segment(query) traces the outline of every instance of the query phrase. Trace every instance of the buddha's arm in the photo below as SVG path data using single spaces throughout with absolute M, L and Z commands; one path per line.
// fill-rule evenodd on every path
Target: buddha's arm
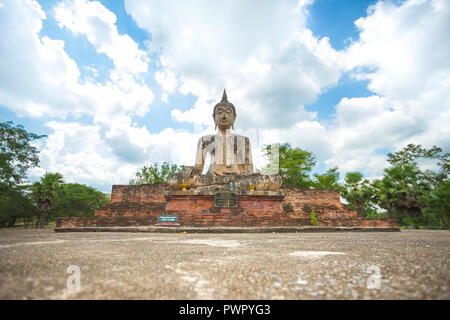
M 249 173 L 253 173 L 254 171 L 252 156 L 252 152 L 250 142 L 248 138 L 246 138 L 246 144 L 245 142 L 246 147 L 245 158 L 245 162 L 247 169 Z

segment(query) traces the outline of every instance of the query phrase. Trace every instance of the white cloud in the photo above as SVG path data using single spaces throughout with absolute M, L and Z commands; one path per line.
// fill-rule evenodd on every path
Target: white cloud
M 95 124 L 90 125 L 56 122 L 49 122 L 48 126 L 54 131 L 43 145 L 41 155 L 41 170 L 37 169 L 31 172 L 31 176 L 41 175 L 43 170 L 61 172 L 68 180 L 102 186 L 120 181 L 125 184 L 136 169 L 136 162 L 143 157 L 142 153 L 136 153 L 135 159 L 130 158 L 123 162 L 118 155 L 125 149 L 118 141 L 117 133 L 119 129 L 128 134 L 121 144 L 129 146 L 128 150 L 141 151 L 143 137 L 148 133 L 146 128 L 137 128 L 130 123 L 129 116 L 145 116 L 153 99 L 153 93 L 139 78 L 139 74 L 147 70 L 147 57 L 145 52 L 138 49 L 136 43 L 127 36 L 118 35 L 114 15 L 98 3 L 94 3 L 96 10 L 87 12 L 83 7 L 92 8 L 92 3 L 80 2 L 59 4 L 59 14 L 66 4 L 64 13 L 78 28 L 73 32 L 80 32 L 87 36 L 97 49 L 99 53 L 104 52 L 113 59 L 115 67 L 104 85 L 88 77 L 81 81 L 80 72 L 76 63 L 64 50 L 64 41 L 51 39 L 40 35 L 45 14 L 36 1 L 3 1 L 0 10 L 0 29 L 9 31 L 2 35 L 0 46 L 0 103 L 20 115 L 39 117 L 46 119 L 53 116 L 63 118 L 70 114 L 77 116 L 83 114 L 93 115 Z M 103 34 L 94 21 L 103 21 L 111 37 L 108 41 L 102 38 Z M 82 66 L 93 71 L 95 76 L 96 66 Z M 83 24 L 84 19 L 90 23 Z
M 164 71 L 159 71 L 155 73 L 155 78 L 156 80 L 166 92 L 173 93 L 175 90 L 177 86 L 177 80 L 173 72 L 169 71 L 170 70 L 166 70 Z
M 105 52 L 112 57 L 117 68 L 111 71 L 111 78 L 103 85 L 88 78 L 84 83 L 80 80 L 80 72 L 75 61 L 67 55 L 64 49 L 64 41 L 51 39 L 46 36 L 41 37 L 42 21 L 47 17 L 36 1 L 13 1 L 4 1 L 0 11 L 0 29 L 9 31 L 2 34 L 2 39 L 0 46 L 0 104 L 4 105 L 21 115 L 36 116 L 52 116 L 64 118 L 69 114 L 108 114 L 127 113 L 142 116 L 146 114 L 153 99 L 153 93 L 144 83 L 135 79 L 133 72 L 141 72 L 146 70 L 148 63 L 142 61 L 144 52 L 137 49 L 136 44 L 127 36 L 122 37 L 112 32 L 113 42 L 110 46 L 99 45 L 99 52 L 106 46 Z M 104 8 L 93 12 L 100 20 L 107 16 L 111 24 L 113 14 L 100 5 L 96 4 L 96 8 Z M 85 33 L 93 32 L 94 24 Z M 77 5 L 91 5 L 77 1 Z M 110 29 L 117 31 L 114 26 L 109 24 Z M 81 10 L 74 13 L 82 14 L 86 12 Z M 77 21 L 75 16 L 70 16 Z
M 193 108 L 183 112 L 173 109 L 172 116 L 176 121 L 212 125 L 211 110 L 220 95 L 221 84 L 227 86 L 229 99 L 238 107 L 238 128 L 260 128 L 260 136 L 271 140 L 275 137 L 319 154 L 318 158 L 329 167 L 338 165 L 342 172 L 359 170 L 371 175 L 379 175 L 386 165 L 385 156 L 380 150 L 398 150 L 410 142 L 427 146 L 438 145 L 450 151 L 448 136 L 450 119 L 450 34 L 450 4 L 442 0 L 428 1 L 407 1 L 400 4 L 381 2 L 370 8 L 366 17 L 358 19 L 355 23 L 360 32 L 360 39 L 343 51 L 334 50 L 326 38 L 318 39 L 301 23 L 289 23 L 289 14 L 285 13 L 286 28 L 274 26 L 278 37 L 257 40 L 253 43 L 255 29 L 247 26 L 248 22 L 262 28 L 272 27 L 270 16 L 280 14 L 275 10 L 269 14 L 266 10 L 272 4 L 263 2 L 255 15 L 244 21 L 233 19 L 241 3 L 230 2 L 222 16 L 225 22 L 217 26 L 214 17 L 202 16 L 200 23 L 198 16 L 208 10 L 208 4 L 197 3 L 197 7 L 188 8 L 183 26 L 173 25 L 162 28 L 157 19 L 152 19 L 153 1 L 145 6 L 131 0 L 127 3 L 127 9 L 140 25 L 152 33 L 161 49 L 165 65 L 179 75 L 181 82 L 180 92 L 195 94 L 198 98 Z M 356 79 L 368 80 L 368 87 L 375 95 L 361 98 L 343 98 L 336 107 L 335 122 L 317 122 L 314 113 L 306 112 L 303 105 L 314 101 L 320 93 L 337 83 L 341 71 L 351 71 Z M 158 7 L 158 13 L 165 12 L 162 16 L 177 20 L 177 11 L 168 11 L 163 5 Z M 184 28 L 188 41 L 183 44 L 182 56 L 177 50 L 182 36 L 179 28 Z M 211 45 L 211 32 L 224 43 L 223 47 Z M 252 46 L 232 46 L 247 37 Z M 267 15 L 265 19 L 251 20 L 260 14 Z M 285 9 L 294 3 L 285 2 Z M 303 9 L 297 16 L 304 16 Z M 241 28 L 239 33 L 233 28 Z M 229 54 L 232 47 L 236 51 Z
M 346 57 L 348 67 L 366 66 L 374 68 L 374 72 L 361 72 L 360 76 L 370 80 L 369 89 L 378 94 L 388 96 L 393 99 L 404 100 L 419 98 L 424 92 L 440 86 L 449 76 L 450 62 L 448 58 L 450 53 L 449 45 L 450 35 L 447 31 L 450 27 L 450 10 L 448 1 L 443 0 L 415 1 L 407 1 L 399 6 L 391 2 L 378 2 L 367 17 L 358 19 L 355 23 L 360 32 L 360 40 L 349 48 Z
M 68 28 L 72 33 L 85 35 L 94 46 L 99 53 L 104 53 L 113 60 L 116 70 L 120 73 L 141 73 L 147 71 L 149 60 L 145 52 L 139 49 L 137 44 L 127 35 L 119 35 L 116 23 L 117 18 L 114 13 L 110 11 L 97 1 L 77 0 L 66 0 L 57 4 L 54 9 L 55 16 L 59 26 Z
M 179 164 L 190 164 L 192 159 L 194 159 L 198 136 L 192 133 L 176 131 L 169 128 L 155 134 L 149 133 L 146 126 L 139 128 L 130 123 L 130 118 L 114 118 L 111 127 L 107 128 L 101 125 L 87 125 L 79 123 L 60 122 L 52 121 L 45 124 L 54 131 L 46 139 L 45 145 L 40 152 L 41 168 L 36 168 L 30 171 L 30 178 L 37 179 L 46 171 L 59 172 L 63 175 L 65 182 L 71 182 L 84 183 L 96 187 L 105 192 L 110 192 L 112 184 L 126 184 L 144 164 L 171 160 Z
M 103 142 L 99 134 L 100 128 L 94 125 L 83 125 L 79 123 L 64 123 L 51 121 L 45 125 L 54 131 L 48 137 L 45 146 L 40 153 L 41 167 L 48 171 L 59 172 L 63 175 L 65 182 L 79 183 L 83 183 L 101 188 L 105 191 L 109 191 L 111 182 L 122 182 L 133 173 L 134 169 L 131 165 L 118 165 L 118 164 L 107 145 Z M 43 172 L 36 170 L 31 172 L 31 178 L 34 175 L 40 176 Z
M 410 143 L 421 144 L 427 147 L 436 145 L 450 151 L 450 142 L 448 138 L 450 131 L 450 34 L 445 30 L 450 30 L 450 2 L 443 0 L 431 1 L 406 1 L 400 5 L 389 2 L 379 2 L 370 9 L 367 17 L 358 19 L 355 23 L 360 32 L 358 41 L 352 44 L 343 54 L 344 65 L 347 70 L 354 69 L 356 78 L 369 80 L 368 88 L 378 95 L 366 98 L 342 99 L 336 108 L 337 125 L 331 129 L 336 140 L 333 144 L 334 156 L 327 162 L 337 164 L 341 168 L 348 168 L 354 170 L 375 171 L 379 173 L 384 166 L 383 157 L 375 153 L 377 148 L 388 148 L 396 151 Z
M 163 103 L 168 103 L 169 101 L 168 97 L 168 93 L 167 92 L 163 92 L 163 93 L 161 97 L 161 101 L 165 102 Z
M 154 96 L 143 80 L 149 64 L 148 56 L 129 36 L 118 34 L 115 15 L 98 2 L 64 1 L 57 5 L 54 12 L 60 26 L 86 37 L 97 51 L 111 58 L 115 66 L 104 85 L 95 81 L 96 66 L 80 66 L 64 51 L 64 41 L 40 36 L 45 14 L 35 1 L 19 1 L 3 1 L 0 10 L 0 28 L 9 32 L 3 34 L 0 50 L 0 103 L 21 115 L 64 117 L 68 114 L 91 114 L 94 119 L 91 125 L 50 121 L 47 126 L 53 130 L 41 152 L 42 169 L 62 172 L 66 180 L 100 186 L 106 192 L 113 183 L 126 183 L 144 163 L 169 160 L 179 164 L 192 165 L 198 137 L 213 132 L 212 112 L 214 104 L 221 98 L 223 87 L 227 88 L 229 100 L 237 107 L 237 131 L 250 137 L 256 163 L 261 161 L 260 149 L 264 143 L 287 142 L 312 152 L 328 167 L 338 166 L 341 172 L 359 170 L 370 176 L 379 176 L 386 163 L 386 156 L 380 150 L 398 150 L 410 142 L 427 146 L 437 145 L 450 152 L 450 48 L 450 2 L 443 0 L 392 2 L 379 2 L 369 10 L 367 16 L 356 20 L 360 38 L 343 51 L 333 49 L 327 38 L 318 39 L 306 26 L 307 6 L 313 1 L 259 1 L 256 7 L 252 1 L 231 0 L 219 3 L 203 0 L 194 2 L 125 0 L 125 8 L 140 26 L 152 33 L 146 47 L 159 59 L 162 68 L 152 76 L 162 88 L 161 101 L 169 102 L 169 95 L 177 92 L 197 96 L 195 104 L 187 111 L 171 110 L 171 117 L 178 122 L 192 122 L 197 128 L 194 133 L 167 128 L 158 133 L 151 133 L 146 126 L 139 126 L 132 122 L 133 116 L 144 116 Z M 303 107 L 315 101 L 320 94 L 337 84 L 342 72 L 351 72 L 356 79 L 366 79 L 373 96 L 344 98 L 336 106 L 335 118 L 325 121 L 317 118 L 317 113 Z M 91 70 L 92 77 L 80 81 L 80 68 Z
M 291 125 L 312 117 L 305 112 L 303 105 L 314 102 L 318 95 L 327 87 L 337 83 L 340 73 L 337 63 L 338 55 L 326 39 L 318 40 L 305 27 L 305 6 L 310 2 L 286 1 L 259 1 L 257 5 L 250 1 L 229 1 L 218 4 L 210 1 L 201 1 L 180 3 L 176 1 L 141 1 L 127 0 L 124 5 L 126 9 L 141 27 L 152 33 L 152 40 L 148 45 L 151 51 L 160 52 L 161 63 L 179 78 L 181 83 L 180 92 L 185 93 L 189 92 L 198 97 L 197 103 L 189 110 L 183 112 L 178 110 L 172 112 L 173 118 L 178 121 L 199 123 L 210 125 L 213 103 L 207 101 L 220 99 L 223 88 L 226 87 L 231 101 L 236 105 L 239 116 L 237 124 L 242 128 L 261 127 L 278 127 L 282 125 Z

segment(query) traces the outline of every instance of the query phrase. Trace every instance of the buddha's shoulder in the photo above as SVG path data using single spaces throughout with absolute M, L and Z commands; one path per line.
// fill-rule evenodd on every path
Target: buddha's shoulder
M 250 139 L 246 136 L 241 135 L 232 133 L 231 135 L 234 137 L 236 137 L 240 139 L 243 139 L 248 140 Z
M 217 139 L 218 140 L 222 138 L 223 137 L 219 134 L 211 134 L 209 135 L 205 135 L 200 137 L 199 140 L 202 141 L 209 141 Z M 239 139 L 242 139 L 249 140 L 249 138 L 245 136 L 233 133 L 230 133 L 231 138 L 232 137 L 235 137 Z
M 199 140 L 200 141 L 207 141 L 217 139 L 215 138 L 220 136 L 216 134 L 211 134 L 209 135 L 205 135 L 200 137 Z

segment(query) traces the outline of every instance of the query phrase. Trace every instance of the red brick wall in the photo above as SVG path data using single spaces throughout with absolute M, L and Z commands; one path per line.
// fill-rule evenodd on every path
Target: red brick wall
M 233 226 L 237 227 L 254 226 L 311 226 L 310 218 L 300 218 L 294 219 L 281 216 L 275 219 L 267 216 L 244 215 L 240 209 L 223 209 L 221 210 L 211 209 L 208 213 L 200 215 L 180 215 L 179 219 L 181 226 Z M 118 216 L 102 217 L 70 217 L 57 219 L 56 228 L 91 227 L 106 227 L 143 226 L 151 226 L 156 224 L 157 220 L 157 216 L 151 216 L 143 217 L 122 217 Z M 397 223 L 395 219 L 373 219 L 351 218 L 346 218 L 342 219 L 331 219 L 318 222 L 318 226 L 353 227 L 397 227 Z
M 114 216 L 137 217 L 143 217 L 156 215 L 161 214 L 165 211 L 165 203 L 157 203 L 151 202 L 143 203 L 124 201 L 126 202 L 121 202 L 111 203 L 106 205 L 100 209 L 95 212 L 95 216 Z
M 159 214 L 163 214 L 165 209 L 166 203 L 164 196 L 164 192 L 167 188 L 167 183 L 154 183 L 156 184 L 138 185 L 112 185 L 111 202 L 95 212 L 95 216 L 114 216 L 137 217 L 157 216 Z
M 318 226 L 340 226 L 344 227 L 349 226 L 374 227 L 398 227 L 396 219 L 368 218 L 345 218 L 343 219 L 326 219 L 319 222 Z
M 334 189 L 302 189 L 298 187 L 283 186 L 282 191 L 286 194 L 285 198 L 274 196 L 238 196 L 238 208 L 231 208 L 217 209 L 213 208 L 213 196 L 173 196 L 164 197 L 164 191 L 168 189 L 166 183 L 158 183 L 150 185 L 115 185 L 112 189 L 111 203 L 96 211 L 94 218 L 66 218 L 57 222 L 63 225 L 70 226 L 74 224 L 78 226 L 115 226 L 152 225 L 156 223 L 159 214 L 177 214 L 181 226 L 300 226 L 311 225 L 310 214 L 313 208 L 317 214 L 318 225 L 327 226 L 357 226 L 388 227 L 397 226 L 395 219 L 362 219 L 356 218 L 356 212 L 350 210 L 340 202 L 339 191 Z
M 270 196 L 238 196 L 238 208 L 213 208 L 213 196 L 169 196 L 166 208 L 166 214 L 177 214 L 179 218 L 179 224 L 186 226 L 248 226 L 283 225 L 283 221 L 286 220 L 286 216 L 283 212 L 282 197 Z
M 168 187 L 166 183 L 153 183 L 155 184 L 137 185 L 113 185 L 112 188 L 111 199 L 111 203 L 128 201 L 131 202 L 137 202 L 141 203 L 150 202 L 158 202 L 165 203 L 164 192 Z
M 56 221 L 56 228 L 88 227 L 112 227 L 117 226 L 121 227 L 126 226 L 147 226 L 156 224 L 156 219 L 153 217 L 119 217 L 115 216 L 113 217 L 70 217 L 58 218 Z
M 303 189 L 299 187 L 289 186 L 282 186 L 282 191 L 286 194 L 283 205 L 285 212 L 294 217 L 298 217 L 309 218 L 313 207 L 318 217 L 327 218 L 347 218 L 356 217 L 356 212 L 348 209 L 340 202 L 340 192 L 336 189 Z

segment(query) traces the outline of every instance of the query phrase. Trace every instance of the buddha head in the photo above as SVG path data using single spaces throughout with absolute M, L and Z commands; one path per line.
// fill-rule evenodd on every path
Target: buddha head
M 230 128 L 230 127 L 234 129 L 234 122 L 236 118 L 236 113 L 234 105 L 227 100 L 227 96 L 225 90 L 224 91 L 223 96 L 221 102 L 217 103 L 214 108 L 213 117 L 217 129 L 218 126 L 220 130 L 225 130 Z

